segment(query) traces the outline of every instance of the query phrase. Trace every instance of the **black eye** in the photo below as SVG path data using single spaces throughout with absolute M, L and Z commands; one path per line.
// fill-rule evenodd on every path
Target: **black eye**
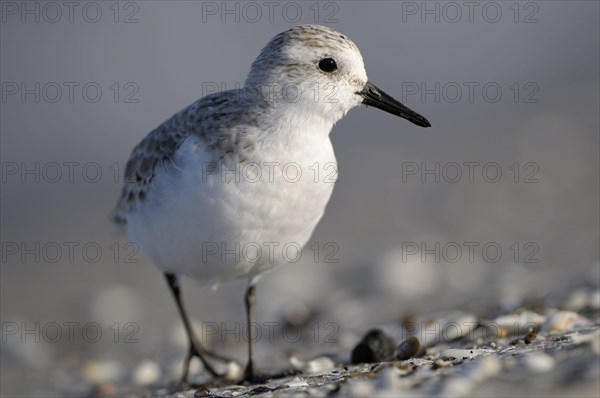
M 332 58 L 325 58 L 320 61 L 319 62 L 318 66 L 322 71 L 327 72 L 329 73 L 334 71 L 337 70 L 337 66 L 336 61 Z

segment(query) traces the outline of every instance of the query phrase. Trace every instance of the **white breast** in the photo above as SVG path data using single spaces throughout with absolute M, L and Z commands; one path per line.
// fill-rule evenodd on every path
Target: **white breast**
M 233 164 L 214 170 L 214 154 L 206 151 L 202 142 L 195 138 L 188 138 L 178 152 L 175 164 L 156 174 L 152 192 L 148 192 L 148 199 L 128 220 L 127 235 L 153 263 L 165 271 L 180 273 L 196 278 L 201 284 L 214 285 L 232 279 L 251 277 L 282 263 L 295 260 L 299 249 L 307 242 L 324 212 L 337 178 L 337 166 L 332 146 L 327 134 L 308 134 L 300 145 L 286 140 L 267 140 L 253 152 L 251 158 L 243 163 Z

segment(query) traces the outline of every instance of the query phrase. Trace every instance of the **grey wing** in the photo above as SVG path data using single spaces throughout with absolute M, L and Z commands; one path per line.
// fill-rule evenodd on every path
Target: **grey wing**
M 126 165 L 124 175 L 124 181 L 118 201 L 111 215 L 111 219 L 115 224 L 122 225 L 127 224 L 127 214 L 135 210 L 138 204 L 146 200 L 148 189 L 152 182 L 158 168 L 172 162 L 176 152 L 186 137 L 193 133 L 185 119 L 189 114 L 191 107 L 185 109 L 168 120 L 147 135 L 134 149 Z
M 238 92 L 231 90 L 210 95 L 202 98 L 169 119 L 146 136 L 134 149 L 126 166 L 124 178 L 124 184 L 116 206 L 111 215 L 113 222 L 120 225 L 127 224 L 127 214 L 134 211 L 137 205 L 146 200 L 148 190 L 159 167 L 174 161 L 174 156 L 181 145 L 187 137 L 194 135 L 203 140 L 208 149 L 216 150 L 220 153 L 234 156 L 238 155 L 236 148 L 248 149 L 250 145 L 243 142 L 243 135 L 246 130 L 245 126 L 241 121 L 244 107 L 239 105 L 243 100 Z M 260 101 L 253 104 L 257 114 L 263 113 L 269 103 Z M 255 116 L 250 120 L 257 120 Z

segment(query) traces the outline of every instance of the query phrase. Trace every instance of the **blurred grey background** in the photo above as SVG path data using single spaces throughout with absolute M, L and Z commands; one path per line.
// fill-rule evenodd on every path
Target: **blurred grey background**
M 599 2 L 590 1 L 494 2 L 477 2 L 471 14 L 463 3 L 427 2 L 275 2 L 271 17 L 267 6 L 248 8 L 245 3 L 154 1 L 78 3 L 70 17 L 68 7 L 59 5 L 61 14 L 40 2 L 2 2 L 0 65 L 2 96 L 0 119 L 2 174 L 1 205 L 1 243 L 2 395 L 42 394 L 67 383 L 76 392 L 78 380 L 93 381 L 98 367 L 120 361 L 125 370 L 144 360 L 169 361 L 180 367 L 185 348 L 175 308 L 160 272 L 137 254 L 135 263 L 125 262 L 127 240 L 114 234 L 108 218 L 120 188 L 120 174 L 132 148 L 153 128 L 201 95 L 212 82 L 229 89 L 243 82 L 254 57 L 274 34 L 300 23 L 322 23 L 348 35 L 361 49 L 371 81 L 431 120 L 433 128 L 425 130 L 375 109 L 355 109 L 333 129 L 332 138 L 338 159 L 340 178 L 326 213 L 313 238 L 319 245 L 335 242 L 337 263 L 313 262 L 308 254 L 298 264 L 284 266 L 265 277 L 258 288 L 258 322 L 276 321 L 307 309 L 338 325 L 340 344 L 326 347 L 330 352 L 347 348 L 346 333 L 364 333 L 372 324 L 414 313 L 484 305 L 512 307 L 568 289 L 570 285 L 599 283 Z M 242 282 L 225 285 L 215 292 L 199 289 L 186 280 L 184 295 L 195 320 L 232 324 L 243 321 Z M 452 241 L 465 249 L 458 262 L 447 261 L 450 253 L 435 262 L 434 256 L 407 255 L 406 248 L 422 245 L 433 249 L 437 241 L 442 248 Z M 102 339 L 96 344 L 81 338 L 81 327 L 88 322 L 101 326 Z M 406 173 L 412 166 L 434 168 L 439 163 L 440 181 Z M 453 163 L 480 162 L 470 183 L 465 165 L 456 183 Z M 487 260 L 481 246 L 491 242 L 503 250 L 497 262 Z M 488 183 L 481 174 L 485 164 L 502 171 L 500 180 Z M 260 342 L 257 361 L 266 365 L 276 353 Z M 47 341 L 52 323 L 61 325 L 63 336 L 57 342 Z M 64 324 L 76 321 L 74 342 L 68 341 Z M 132 321 L 137 344 L 123 342 Z M 479 243 L 470 261 L 464 242 Z M 287 342 L 281 350 L 294 350 L 294 344 Z M 114 325 L 121 332 L 113 342 Z M 163 370 L 165 381 L 175 377 Z M 230 351 L 243 360 L 243 351 Z M 23 336 L 23 327 L 35 330 Z

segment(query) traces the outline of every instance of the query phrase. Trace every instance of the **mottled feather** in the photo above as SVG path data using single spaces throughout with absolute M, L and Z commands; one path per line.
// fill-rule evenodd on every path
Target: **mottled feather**
M 258 125 L 269 120 L 266 114 L 270 111 L 269 103 L 282 99 L 268 96 L 261 96 L 261 88 L 279 79 L 279 83 L 297 82 L 315 70 L 315 61 L 310 59 L 292 62 L 288 50 L 300 45 L 327 53 L 339 52 L 341 48 L 349 49 L 359 54 L 355 44 L 343 35 L 329 28 L 316 25 L 302 25 L 290 29 L 275 36 L 263 49 L 253 64 L 243 89 L 215 93 L 200 99 L 171 117 L 147 135 L 133 150 L 125 168 L 124 183 L 116 206 L 111 215 L 113 222 L 122 225 L 127 224 L 127 216 L 146 200 L 154 178 L 159 168 L 167 166 L 173 161 L 177 151 L 186 138 L 194 135 L 202 139 L 208 150 L 215 151 L 216 159 L 228 157 L 239 160 L 240 153 L 235 152 L 251 150 L 251 141 L 243 143 L 244 135 L 248 127 L 256 127 L 267 130 L 271 127 Z
M 126 165 L 124 176 L 124 183 L 117 204 L 110 216 L 115 224 L 127 224 L 127 214 L 135 210 L 139 204 L 145 201 L 153 182 L 154 177 L 159 168 L 168 166 L 174 159 L 176 152 L 187 137 L 194 135 L 200 138 L 208 150 L 215 153 L 215 160 L 221 160 L 225 158 L 241 160 L 242 151 L 247 152 L 252 150 L 251 145 L 244 142 L 244 134 L 248 127 L 257 127 L 256 123 L 269 107 L 261 99 L 253 99 L 251 107 L 247 97 L 239 90 L 230 90 L 203 97 L 174 115 L 148 134 L 133 150 Z

